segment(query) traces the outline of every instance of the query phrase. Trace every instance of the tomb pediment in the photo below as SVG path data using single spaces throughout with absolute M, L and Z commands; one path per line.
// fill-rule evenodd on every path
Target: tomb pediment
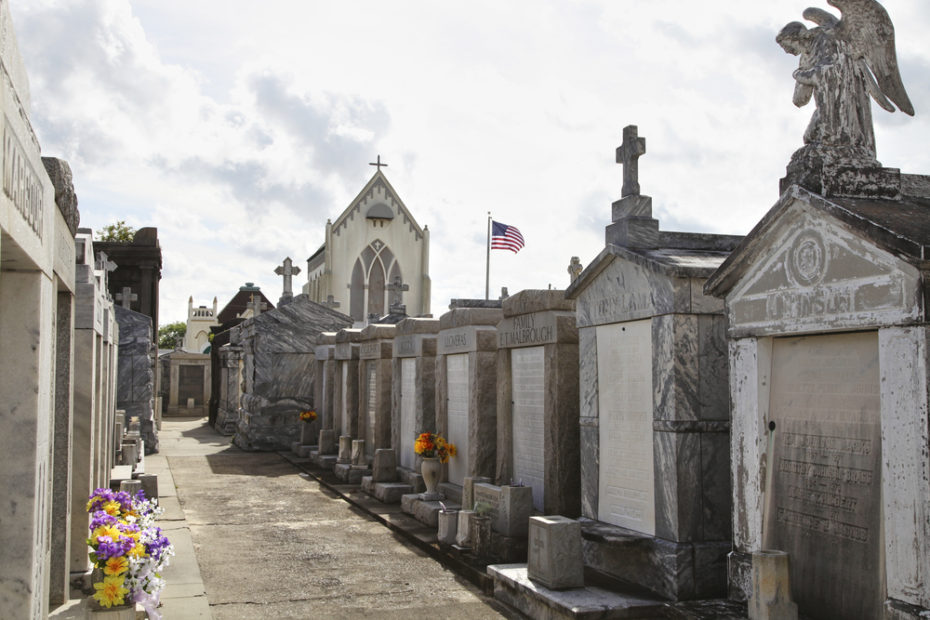
M 908 244 L 919 245 L 905 235 L 889 235 L 887 222 L 876 222 L 870 215 L 881 213 L 873 202 L 854 201 L 830 202 L 799 188 L 792 188 L 783 197 L 724 265 L 708 281 L 707 292 L 726 297 L 731 335 L 795 333 L 802 331 L 835 331 L 916 322 L 922 315 L 920 272 L 910 259 Z M 895 202 L 885 201 L 887 211 L 895 209 Z M 895 213 L 886 211 L 883 215 L 890 220 Z
M 567 291 L 566 297 L 576 300 L 577 324 L 581 327 L 634 320 L 667 313 L 719 312 L 722 306 L 717 300 L 705 296 L 702 290 L 704 281 L 724 260 L 727 252 L 678 249 L 632 250 L 609 244 Z

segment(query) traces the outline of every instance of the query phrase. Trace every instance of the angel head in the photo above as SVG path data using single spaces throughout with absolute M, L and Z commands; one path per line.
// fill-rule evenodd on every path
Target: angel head
M 780 31 L 776 37 L 776 42 L 788 53 L 796 56 L 809 52 L 812 44 L 812 32 L 802 23 L 795 21 L 788 24 Z

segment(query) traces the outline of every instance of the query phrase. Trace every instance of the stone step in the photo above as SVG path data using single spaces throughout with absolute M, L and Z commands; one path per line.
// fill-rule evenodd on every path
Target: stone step
M 448 510 L 457 510 L 461 507 L 459 504 L 442 500 L 431 501 L 427 500 L 423 500 L 421 494 L 416 493 L 412 494 L 406 494 L 401 497 L 401 507 L 403 512 L 412 516 L 420 522 L 431 527 L 438 527 L 438 514 L 444 505 Z

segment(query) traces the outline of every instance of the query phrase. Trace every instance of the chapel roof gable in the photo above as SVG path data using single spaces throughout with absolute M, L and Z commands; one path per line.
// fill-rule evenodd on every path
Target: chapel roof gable
M 419 241 L 423 236 L 424 232 L 388 180 L 383 172 L 379 169 L 347 207 L 333 222 L 332 229 L 334 234 L 339 234 L 340 229 L 347 226 L 355 217 L 366 218 L 370 208 L 377 207 L 373 214 L 381 219 L 385 219 L 385 208 L 390 209 L 392 203 L 398 211 L 395 224 L 406 225 Z M 373 202 L 375 191 L 381 188 L 387 203 Z

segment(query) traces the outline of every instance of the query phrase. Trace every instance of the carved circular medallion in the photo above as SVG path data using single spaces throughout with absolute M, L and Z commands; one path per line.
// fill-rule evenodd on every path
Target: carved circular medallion
M 809 286 L 817 284 L 823 279 L 826 269 L 827 255 L 823 241 L 819 234 L 811 232 L 805 232 L 798 236 L 793 245 L 788 258 L 788 270 L 789 277 L 797 286 Z

